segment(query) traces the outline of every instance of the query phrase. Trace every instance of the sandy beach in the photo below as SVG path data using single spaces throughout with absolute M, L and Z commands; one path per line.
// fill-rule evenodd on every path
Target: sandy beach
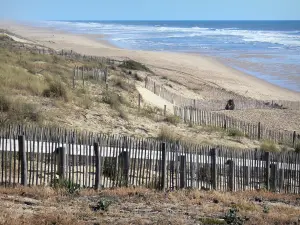
M 213 87 L 218 89 L 236 93 L 247 97 L 251 97 L 256 99 L 271 100 L 281 100 L 300 101 L 300 93 L 279 87 L 262 80 L 228 67 L 213 58 L 194 54 L 143 51 L 120 49 L 113 46 L 106 41 L 101 35 L 73 34 L 48 28 L 34 27 L 30 25 L 7 21 L 0 21 L 0 29 L 6 29 L 31 41 L 37 44 L 43 45 L 57 50 L 64 49 L 72 50 L 83 54 L 97 56 L 102 56 L 118 58 L 129 58 L 143 63 L 150 67 L 157 75 L 166 77 L 179 82 L 184 85 L 187 89 L 193 89 L 199 86 Z

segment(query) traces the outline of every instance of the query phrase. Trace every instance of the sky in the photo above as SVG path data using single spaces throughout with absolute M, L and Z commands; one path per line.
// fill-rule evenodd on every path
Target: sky
M 300 20 L 300 0 L 146 0 L 86 0 L 84 1 L 70 0 L 0 0 L 0 19 L 8 19 L 34 21 L 41 20 Z

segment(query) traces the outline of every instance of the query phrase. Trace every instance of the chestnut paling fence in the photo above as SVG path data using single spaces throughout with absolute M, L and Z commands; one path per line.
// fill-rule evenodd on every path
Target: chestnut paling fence
M 149 77 L 147 77 L 145 81 L 145 88 L 146 88 L 155 94 L 161 97 L 175 105 L 179 107 L 191 107 L 208 111 L 215 111 L 224 110 L 227 102 L 223 100 L 208 100 L 194 99 L 188 98 L 167 89 L 165 85 L 162 85 L 157 82 Z M 237 97 L 239 98 L 233 97 L 235 105 L 235 110 L 256 109 L 269 109 L 276 108 L 285 109 L 283 108 L 289 109 L 300 110 L 300 101 L 271 100 L 266 101 L 253 99 L 241 96 Z
M 215 147 L 163 142 L 152 139 L 139 139 L 130 137 L 105 135 L 49 128 L 26 127 L 7 125 L 0 127 L 0 180 L 2 185 L 13 186 L 17 184 L 28 185 L 49 185 L 56 181 L 57 176 L 81 187 L 100 188 L 131 186 L 143 186 L 162 190 L 186 188 L 211 189 L 226 191 L 250 190 L 263 188 L 273 191 L 287 193 L 300 193 L 300 154 L 293 152 L 274 153 L 255 150 L 236 150 L 223 147 Z
M 182 108 L 174 106 L 174 114 L 182 119 L 186 123 L 198 125 L 210 126 L 223 129 L 229 131 L 240 131 L 242 135 L 254 140 L 268 140 L 276 143 L 283 144 L 293 147 L 296 147 L 296 145 L 300 144 L 300 135 L 293 131 L 273 130 L 268 128 L 262 124 L 260 122 L 256 124 L 250 123 L 236 119 L 219 112 L 210 112 L 191 107 L 184 107 Z

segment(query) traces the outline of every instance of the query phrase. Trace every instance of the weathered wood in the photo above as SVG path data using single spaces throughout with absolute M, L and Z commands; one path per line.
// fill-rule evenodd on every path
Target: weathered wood
M 235 191 L 235 184 L 234 180 L 235 176 L 235 162 L 233 160 L 229 160 L 227 161 L 228 167 L 228 187 L 229 191 Z
M 212 150 L 211 148 L 211 177 L 212 187 L 215 191 L 217 188 L 217 151 L 214 147 Z
M 277 190 L 278 176 L 278 165 L 276 163 L 272 163 L 270 166 L 270 190 L 274 192 L 278 191 Z
M 101 177 L 102 173 L 101 166 L 101 154 L 99 150 L 99 145 L 96 141 L 94 144 L 94 151 L 96 162 L 96 166 L 95 164 L 96 168 L 95 181 L 95 187 L 93 187 L 97 190 L 101 189 L 102 184 L 101 183 Z
M 166 158 L 167 154 L 166 149 L 166 143 L 164 142 L 162 143 L 161 144 L 161 153 L 162 161 L 161 159 L 162 166 L 161 183 L 161 187 L 162 191 L 166 191 L 166 182 L 167 170 L 166 165 L 167 167 Z
M 138 110 L 140 110 L 141 106 L 141 94 L 139 92 L 138 97 Z
M 21 162 L 21 185 L 26 186 L 27 186 L 27 160 L 25 146 L 25 137 L 24 135 L 20 135 L 18 136 L 19 154 L 19 159 Z M 2 159 L 3 161 L 3 158 Z
M 180 155 L 182 156 L 179 156 L 180 167 L 179 171 L 180 169 L 180 187 L 181 189 L 186 188 L 186 156 L 184 155 Z
M 269 190 L 270 188 L 270 152 L 265 152 L 265 160 L 266 164 L 265 173 L 265 179 L 266 189 Z
M 58 156 L 58 174 L 60 179 L 65 179 L 66 177 L 66 149 L 64 147 L 60 147 L 56 149 Z
M 258 126 L 258 131 L 257 129 L 258 134 L 258 137 L 257 137 L 259 141 L 261 138 L 261 124 L 259 121 Z

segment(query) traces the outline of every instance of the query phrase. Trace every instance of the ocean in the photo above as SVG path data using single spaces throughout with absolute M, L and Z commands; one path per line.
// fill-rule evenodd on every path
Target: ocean
M 300 21 L 43 21 L 38 25 L 50 27 L 74 33 L 99 34 L 104 34 L 110 43 L 121 48 L 141 50 L 183 52 L 206 55 L 216 58 L 227 65 L 246 73 L 257 77 L 279 86 L 292 90 L 300 92 Z

